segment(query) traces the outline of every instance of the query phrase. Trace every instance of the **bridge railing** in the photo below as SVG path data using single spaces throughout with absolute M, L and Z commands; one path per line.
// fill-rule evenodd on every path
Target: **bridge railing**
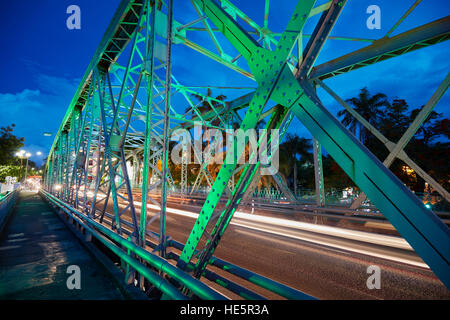
M 0 234 L 1 234 L 11 212 L 17 200 L 17 198 L 19 191 L 17 188 L 16 190 L 7 192 L 8 193 L 0 194 Z
M 190 299 L 181 288 L 186 288 L 201 299 L 223 300 L 228 298 L 172 264 L 167 260 L 137 245 L 130 240 L 133 233 L 123 228 L 120 235 L 102 223 L 72 207 L 46 191 L 41 190 L 41 194 L 53 205 L 78 223 L 81 228 L 85 230 L 86 234 L 90 234 L 98 240 L 118 257 L 144 277 L 153 285 L 167 296 L 173 299 Z M 235 276 L 239 277 L 264 289 L 269 290 L 287 299 L 315 299 L 304 293 L 250 271 L 214 257 L 211 261 L 212 265 Z M 209 270 L 205 270 L 204 277 L 247 299 L 260 300 L 266 298 Z M 183 244 L 170 239 L 168 246 L 182 251 Z M 174 252 L 170 252 L 167 258 L 171 260 L 178 260 L 178 256 Z M 180 284 L 180 288 L 175 286 L 173 282 L 162 276 L 161 272 Z M 155 250 L 159 249 L 154 244 L 147 240 L 146 245 Z M 120 219 L 123 226 L 133 226 L 124 219 Z M 114 219 L 112 215 L 106 212 L 105 216 L 110 219 Z M 148 230 L 147 234 L 152 233 L 154 237 L 160 236 Z
M 361 192 L 355 191 L 351 193 L 341 190 L 330 190 L 325 193 L 325 202 L 326 206 L 349 208 L 358 197 Z M 436 212 L 441 213 L 450 212 L 450 204 L 446 199 L 436 192 L 432 193 L 424 192 L 413 192 L 426 207 Z M 281 190 L 262 188 L 264 189 L 254 191 L 248 199 L 244 199 L 243 203 L 247 202 L 251 200 L 262 203 L 273 203 L 279 201 L 285 203 L 290 202 Z M 201 187 L 197 188 L 192 192 L 191 187 L 187 186 L 187 191 L 183 192 L 178 188 L 173 187 L 168 189 L 168 195 L 174 197 L 205 198 L 211 189 L 207 187 Z M 314 205 L 316 202 L 316 194 L 315 190 L 307 189 L 301 189 L 295 194 L 296 204 L 303 205 Z M 369 199 L 363 201 L 361 208 L 365 211 L 370 211 L 376 213 L 380 212 Z M 135 185 L 132 192 L 138 194 L 141 192 L 141 185 Z M 149 193 L 156 195 L 160 193 L 160 189 L 154 189 Z
M 141 259 L 154 268 L 170 276 L 202 299 L 207 299 L 222 300 L 227 298 L 222 295 L 188 274 L 177 268 L 164 259 L 147 251 L 98 222 L 92 218 L 82 213 L 42 189 L 41 194 L 51 203 L 57 207 L 73 219 L 90 234 L 98 240 L 111 251 L 145 278 L 159 290 L 172 299 L 184 300 L 189 298 L 180 292 L 174 285 L 157 273 L 144 265 L 137 259 Z

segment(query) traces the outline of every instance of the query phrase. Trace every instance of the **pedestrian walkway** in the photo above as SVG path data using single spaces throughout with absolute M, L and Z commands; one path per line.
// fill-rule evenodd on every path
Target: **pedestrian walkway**
M 71 232 L 38 194 L 30 192 L 21 192 L 16 206 L 8 223 L 0 237 L 0 299 L 27 299 L 52 300 L 59 299 L 63 300 L 72 299 L 123 299 L 122 295 L 103 268 L 88 252 Z M 81 273 L 81 289 L 68 289 L 67 280 L 73 273 L 67 273 L 68 267 L 72 265 L 79 266 Z

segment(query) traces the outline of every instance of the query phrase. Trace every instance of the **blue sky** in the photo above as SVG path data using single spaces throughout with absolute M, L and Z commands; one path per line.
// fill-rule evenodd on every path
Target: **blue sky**
M 68 106 L 85 71 L 120 1 L 116 0 L 17 0 L 13 1 L 0 1 L 0 32 L 3 45 L 0 51 L 0 126 L 16 123 L 16 135 L 26 137 L 25 149 L 33 153 L 42 151 L 44 156 L 31 158 L 37 162 L 41 162 L 50 149 L 54 137 L 44 137 L 43 132 L 56 133 Z M 450 69 L 449 46 L 448 42 L 421 50 L 325 81 L 342 97 L 347 98 L 357 95 L 359 89 L 367 86 L 371 93 L 384 92 L 391 98 L 397 97 L 406 99 L 410 106 L 416 108 L 425 104 Z M 360 37 L 374 39 L 382 37 L 402 14 L 413 4 L 414 0 L 349 0 L 332 34 L 338 36 Z M 187 85 L 255 86 L 254 82 L 183 46 L 175 45 L 173 73 L 181 83 Z M 403 22 L 393 35 L 445 16 L 449 13 L 450 5 L 447 0 L 426 0 Z M 284 30 L 296 1 L 272 1 L 268 27 L 276 33 Z M 367 45 L 367 43 L 329 40 L 318 59 L 318 64 Z M 233 0 L 244 12 L 262 26 L 264 12 L 264 0 Z M 188 0 L 175 0 L 175 18 L 182 23 L 190 22 L 197 17 Z M 81 8 L 81 30 L 67 30 L 66 25 L 66 8 L 73 3 Z M 381 8 L 381 30 L 369 30 L 366 26 L 366 8 L 374 3 Z M 204 34 L 187 33 L 194 39 L 214 51 L 214 47 Z M 450 99 L 448 92 L 437 106 L 436 111 L 449 115 L 448 106 Z M 339 109 L 334 101 L 319 91 L 324 103 L 335 114 Z M 307 132 L 296 119 L 290 131 L 309 137 Z M 226 91 L 226 95 L 230 97 L 244 94 L 248 91 Z M 305 32 L 311 32 L 314 25 L 312 20 L 306 27 Z M 234 51 L 224 39 L 224 49 Z

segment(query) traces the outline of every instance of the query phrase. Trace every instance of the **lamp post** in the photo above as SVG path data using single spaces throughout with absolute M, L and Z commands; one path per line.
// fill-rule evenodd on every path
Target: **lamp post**
M 20 160 L 19 178 L 19 182 L 21 179 L 22 173 L 21 175 L 22 169 L 22 161 L 24 157 L 25 153 L 25 151 L 24 150 L 20 150 L 20 151 L 16 153 L 16 155 Z
M 32 155 L 31 153 L 27 153 L 25 154 L 26 158 L 26 166 L 25 175 L 25 180 L 24 178 L 25 182 L 27 178 L 28 162 L 29 157 L 33 156 Z

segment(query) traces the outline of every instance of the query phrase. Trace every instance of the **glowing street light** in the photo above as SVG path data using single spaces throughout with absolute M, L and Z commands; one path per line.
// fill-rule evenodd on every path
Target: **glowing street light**
M 25 178 L 24 180 L 28 179 L 27 178 L 28 160 L 33 154 L 24 150 L 21 150 L 15 154 L 21 161 L 20 164 L 20 169 L 22 166 L 22 159 L 26 159 L 26 165 Z M 42 155 L 42 152 L 38 151 L 36 154 L 38 156 Z

